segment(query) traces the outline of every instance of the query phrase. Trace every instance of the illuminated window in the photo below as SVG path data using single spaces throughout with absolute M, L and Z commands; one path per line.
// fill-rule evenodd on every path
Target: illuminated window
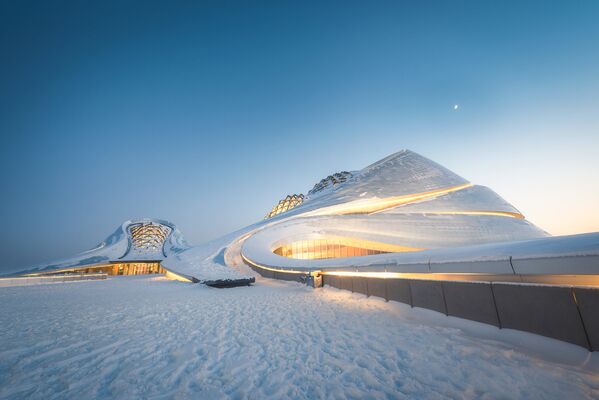
M 286 257 L 300 259 L 319 259 L 340 258 L 362 256 L 396 252 L 404 252 L 419 251 L 424 249 L 358 239 L 339 237 L 332 237 L 324 239 L 305 240 L 297 241 L 283 245 L 273 250 L 275 254 Z
M 53 271 L 29 274 L 26 276 L 62 275 L 77 274 L 85 274 L 104 273 L 108 275 L 130 275 L 153 274 L 165 274 L 166 270 L 161 266 L 159 262 L 152 261 L 150 262 L 135 262 L 131 263 L 127 262 L 123 263 L 114 263 L 97 265 L 75 268 L 67 268 Z
M 133 249 L 139 252 L 158 252 L 162 251 L 163 245 L 171 230 L 169 227 L 160 224 L 150 223 L 141 223 L 139 224 L 131 225 L 129 228 L 132 249 Z
M 298 206 L 302 204 L 304 200 L 303 194 L 294 194 L 292 195 L 287 195 L 284 199 L 279 201 L 265 217 L 265 219 L 270 218 L 279 214 L 285 212 Z

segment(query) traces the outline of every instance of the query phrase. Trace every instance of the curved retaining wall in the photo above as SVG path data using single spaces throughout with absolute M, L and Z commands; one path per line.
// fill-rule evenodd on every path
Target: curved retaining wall
M 526 331 L 575 344 L 599 352 L 599 288 L 588 287 L 499 282 L 453 281 L 414 279 L 362 277 L 333 275 L 323 272 L 323 284 L 369 296 L 374 296 L 440 312 L 446 315 L 472 320 L 504 328 Z M 305 282 L 307 275 L 273 270 L 261 268 L 248 262 L 247 265 L 266 278 Z
M 500 328 L 506 328 L 526 331 L 572 343 L 586 348 L 592 351 L 599 350 L 599 314 L 595 311 L 599 306 L 599 288 L 510 283 L 484 282 L 436 281 L 409 279 L 390 279 L 336 276 L 324 274 L 322 283 L 338 288 L 408 304 L 413 307 L 419 307 L 434 310 L 448 315 L 494 325 Z

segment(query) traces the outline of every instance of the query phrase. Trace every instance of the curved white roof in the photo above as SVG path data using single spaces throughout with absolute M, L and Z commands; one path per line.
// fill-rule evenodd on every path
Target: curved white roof
M 103 241 L 95 247 L 72 257 L 53 261 L 53 262 L 36 265 L 22 273 L 42 272 L 68 268 L 75 268 L 118 261 L 158 261 L 183 251 L 190 247 L 177 227 L 169 221 L 149 218 L 130 220 L 124 222 L 111 234 Z M 154 226 L 164 233 L 163 237 L 157 239 L 156 243 L 147 250 L 140 246 L 135 246 L 132 236 L 132 229 L 143 225 Z
M 278 247 L 300 241 L 340 237 L 411 248 L 441 251 L 452 248 L 544 238 L 549 235 L 531 223 L 513 206 L 487 187 L 473 185 L 463 178 L 429 159 L 408 150 L 402 150 L 356 172 L 345 182 L 320 196 L 306 198 L 304 204 L 252 229 L 244 242 L 241 252 L 245 258 L 261 265 L 279 268 L 313 269 L 354 265 L 372 260 L 390 259 L 391 255 L 385 255 L 309 260 L 286 257 L 272 253 Z M 401 258 L 423 259 L 416 251 L 412 256 L 407 253 L 395 254 Z
M 331 268 L 378 268 L 398 270 L 432 271 L 433 263 L 443 263 L 442 272 L 451 272 L 453 261 L 504 260 L 494 266 L 499 271 L 516 268 L 509 257 L 557 257 L 561 254 L 599 256 L 599 242 L 596 234 L 565 238 L 553 238 L 530 222 L 513 206 L 487 187 L 474 185 L 463 178 L 434 162 L 409 150 L 402 150 L 360 170 L 352 172 L 348 179 L 306 198 L 301 205 L 200 246 L 189 247 L 176 227 L 167 221 L 148 219 L 125 222 L 99 246 L 72 258 L 37 266 L 38 271 L 89 265 L 119 260 L 135 260 L 146 259 L 161 260 L 164 267 L 175 273 L 200 280 L 238 278 L 238 272 L 233 268 L 247 260 L 266 267 L 309 271 Z M 342 237 L 353 242 L 362 241 L 380 244 L 387 249 L 420 250 L 414 251 L 324 259 L 300 259 L 274 254 L 275 249 L 300 241 Z M 131 229 L 141 224 L 156 224 L 158 233 L 166 235 L 160 255 L 151 239 L 147 246 L 153 251 L 145 252 L 132 246 Z
M 375 196 L 382 197 L 403 195 L 434 190 L 469 183 L 465 179 L 435 162 L 409 150 L 401 150 L 360 170 L 358 174 L 354 176 L 350 185 L 345 188 L 347 192 L 355 192 L 359 194 L 367 191 L 369 196 Z
M 392 208 L 381 212 L 385 214 L 427 213 L 442 212 L 458 212 L 477 211 L 504 212 L 517 214 L 521 214 L 517 209 L 490 189 L 484 186 L 475 185 L 442 196 L 426 199 Z

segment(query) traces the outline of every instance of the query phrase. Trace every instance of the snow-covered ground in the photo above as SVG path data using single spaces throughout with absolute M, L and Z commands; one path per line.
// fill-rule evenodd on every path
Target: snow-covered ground
M 329 288 L 313 290 L 299 284 L 258 278 L 255 286 L 230 289 L 216 289 L 197 284 L 187 284 L 153 276 L 133 276 L 97 281 L 0 288 L 0 398 L 73 399 L 106 398 L 184 398 L 203 399 L 236 398 L 498 398 L 579 399 L 599 397 L 599 362 L 596 356 L 579 347 L 530 334 L 496 328 L 390 302 Z

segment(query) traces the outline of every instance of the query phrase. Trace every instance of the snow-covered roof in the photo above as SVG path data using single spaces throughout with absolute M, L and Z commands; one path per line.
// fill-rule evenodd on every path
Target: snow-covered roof
M 22 273 L 42 272 L 70 268 L 75 268 L 113 262 L 140 261 L 160 261 L 171 255 L 184 251 L 190 247 L 177 227 L 169 221 L 149 218 L 124 221 L 118 228 L 103 241 L 95 247 L 71 257 L 33 266 Z
M 234 267 L 248 260 L 256 264 L 268 267 L 309 271 L 330 268 L 382 267 L 403 270 L 426 264 L 429 272 L 433 263 L 470 262 L 485 260 L 505 260 L 510 257 L 550 257 L 586 255 L 599 255 L 599 235 L 553 238 L 529 221 L 513 206 L 487 187 L 475 185 L 431 160 L 409 150 L 402 150 L 360 170 L 344 174 L 342 179 L 303 198 L 303 202 L 278 214 L 200 246 L 190 247 L 173 224 L 165 221 L 148 219 L 126 222 L 96 248 L 69 259 L 39 266 L 38 270 L 87 265 L 117 260 L 134 260 L 149 259 L 162 260 L 162 265 L 170 271 L 201 280 L 222 278 L 233 279 L 240 276 Z M 135 245 L 131 232 L 148 224 L 149 230 L 165 237 L 162 253 L 158 253 L 154 239 L 150 240 L 149 251 Z M 316 246 L 317 250 L 294 257 L 275 254 L 274 250 L 283 246 L 292 249 L 296 246 Z M 331 237 L 338 242 L 334 245 L 352 249 L 333 257 L 322 248 Z M 361 241 L 377 249 L 358 252 Z M 383 254 L 381 248 L 391 252 Z

